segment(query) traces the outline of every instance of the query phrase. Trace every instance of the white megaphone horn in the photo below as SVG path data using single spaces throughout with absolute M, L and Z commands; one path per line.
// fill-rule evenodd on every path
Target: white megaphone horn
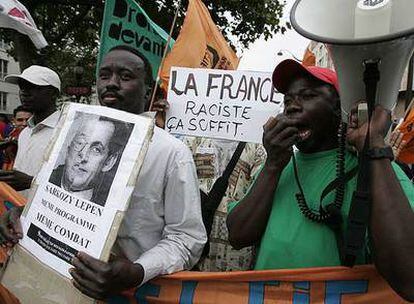
M 296 31 L 302 35 L 312 40 L 321 42 L 326 44 L 338 75 L 342 109 L 344 114 L 348 114 L 351 108 L 355 102 L 365 99 L 366 95 L 364 80 L 365 62 L 377 62 L 380 77 L 378 82 L 375 103 L 380 104 L 391 111 L 396 103 L 402 77 L 405 69 L 414 49 L 414 19 L 412 15 L 414 11 L 414 0 L 297 0 L 291 11 L 291 22 Z

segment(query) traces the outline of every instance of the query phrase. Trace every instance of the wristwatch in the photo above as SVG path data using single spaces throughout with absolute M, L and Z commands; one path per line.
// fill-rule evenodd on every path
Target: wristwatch
M 385 159 L 383 158 L 390 159 L 391 162 L 392 161 L 394 160 L 394 156 L 392 148 L 389 146 L 381 148 L 372 148 L 367 151 L 367 155 L 371 158 L 369 159 Z

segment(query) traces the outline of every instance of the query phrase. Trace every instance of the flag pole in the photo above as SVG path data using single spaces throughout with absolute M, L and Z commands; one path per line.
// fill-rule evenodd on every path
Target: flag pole
M 182 0 L 179 0 L 172 24 L 170 30 L 166 45 L 163 52 L 163 56 L 160 65 L 158 69 L 157 75 L 153 90 L 152 89 L 152 94 L 150 103 L 149 110 L 151 110 L 154 102 L 158 87 L 158 84 L 160 79 L 160 75 L 161 69 L 164 63 L 168 50 L 169 45 L 171 40 L 173 31 L 176 23 Z

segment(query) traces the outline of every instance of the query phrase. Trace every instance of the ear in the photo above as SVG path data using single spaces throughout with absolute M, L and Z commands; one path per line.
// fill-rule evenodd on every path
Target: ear
M 337 118 L 341 118 L 342 114 L 342 111 L 341 104 L 339 96 L 335 97 L 334 98 L 334 102 L 333 100 L 334 105 L 333 108 L 334 114 Z
M 145 111 L 149 111 L 149 108 L 151 100 L 152 86 L 147 84 L 145 86 L 145 91 L 144 100 L 146 101 L 144 109 Z
M 104 164 L 101 170 L 103 173 L 107 172 L 111 170 L 115 164 L 118 158 L 120 153 L 118 152 L 117 152 L 110 155 L 109 155 Z
M 51 87 L 51 91 L 50 95 L 52 100 L 53 100 L 55 103 L 60 95 L 60 93 L 58 89 L 54 87 Z
M 335 113 L 335 116 L 339 119 L 343 118 L 342 117 L 342 112 L 341 108 L 337 109 L 336 109 L 334 113 Z

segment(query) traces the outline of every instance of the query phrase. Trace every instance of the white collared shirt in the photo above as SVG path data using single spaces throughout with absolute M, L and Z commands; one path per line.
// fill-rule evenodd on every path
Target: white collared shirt
M 145 271 L 144 282 L 163 274 L 167 274 L 191 268 L 197 263 L 207 239 L 206 232 L 202 221 L 199 188 L 195 166 L 191 152 L 183 143 L 160 128 L 155 127 L 153 136 L 146 155 L 134 190 L 131 199 L 129 208 L 119 231 L 115 248 L 121 251 L 130 260 L 142 265 Z
M 28 125 L 20 134 L 18 140 L 18 149 L 14 165 L 14 169 L 34 177 L 38 174 L 43 163 L 46 159 L 47 155 L 45 155 L 47 148 L 51 142 L 52 136 L 60 116 L 60 111 L 56 111 L 41 122 L 34 126 L 33 117 L 28 120 Z

